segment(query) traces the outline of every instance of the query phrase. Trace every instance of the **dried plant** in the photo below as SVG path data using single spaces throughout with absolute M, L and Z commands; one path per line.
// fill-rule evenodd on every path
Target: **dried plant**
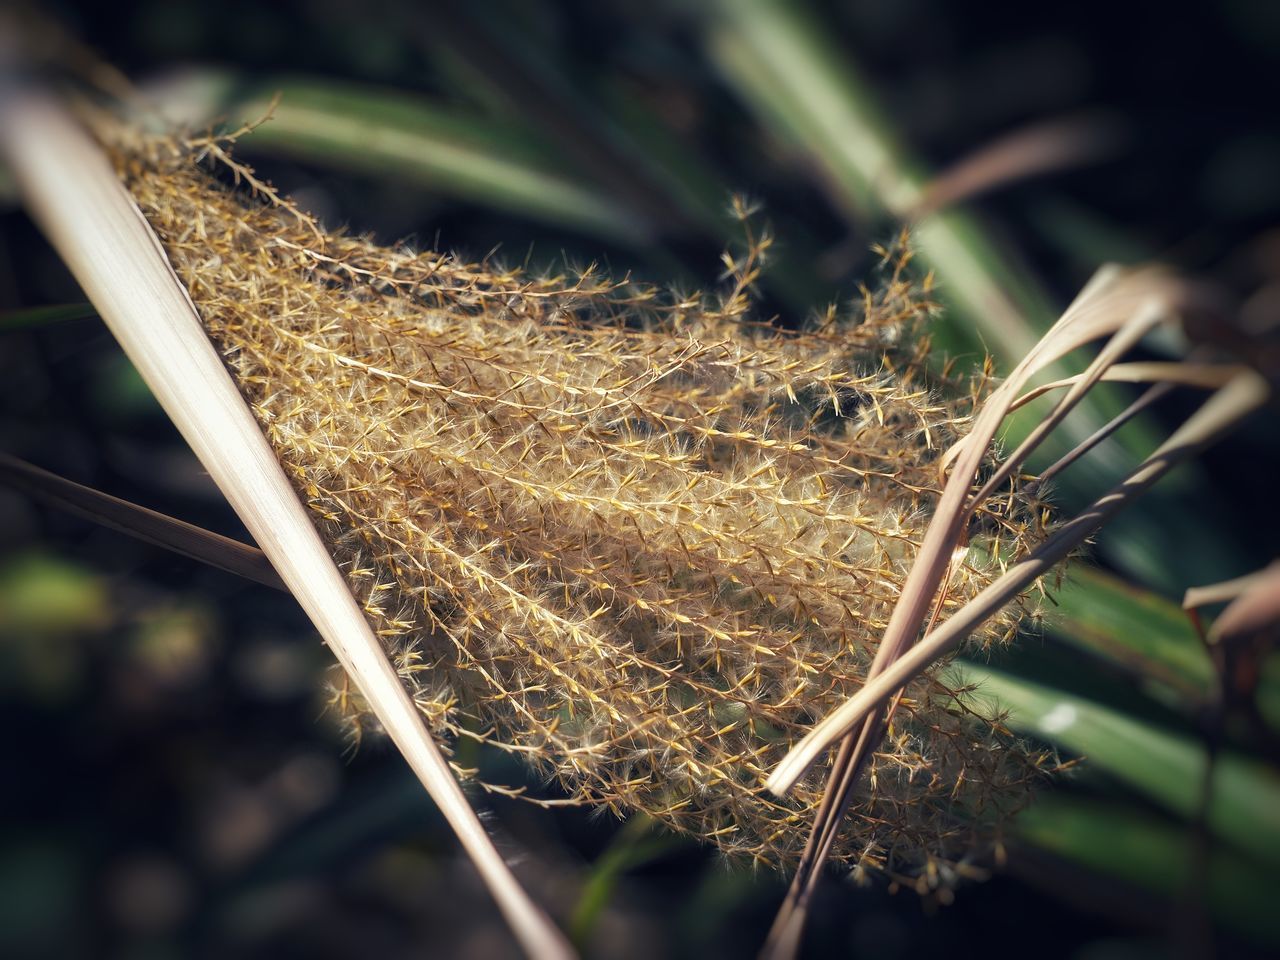
M 52 101 L 13 99 L 5 142 L 33 212 L 345 666 L 333 693 L 354 734 L 383 724 L 440 803 L 531 955 L 566 956 L 570 948 L 508 874 L 421 726 L 424 719 L 442 747 L 467 737 L 517 754 L 562 788 L 549 799 L 650 816 L 742 860 L 796 869 L 793 885 L 765 952 L 792 956 L 820 866 L 829 859 L 926 890 L 948 887 L 987 855 L 1008 815 L 1026 802 L 1047 761 L 943 679 L 942 663 L 963 646 L 978 654 L 1010 637 L 1030 610 L 1025 591 L 1126 503 L 1265 401 L 1267 386 L 1249 370 L 1215 363 L 1118 363 L 1148 329 L 1198 305 L 1198 291 L 1157 272 L 1103 271 L 998 388 L 932 372 L 927 334 L 931 279 L 914 277 L 906 237 L 884 250 L 883 274 L 850 311 L 830 310 L 797 333 L 753 319 L 752 288 L 771 246 L 739 203 L 746 241 L 718 293 L 683 296 L 580 268 L 549 275 L 397 247 L 322 228 L 230 155 L 239 136 L 148 135 L 99 113 L 92 121 L 133 201 Z M 1073 519 L 1050 527 L 1036 491 L 1120 424 L 1177 383 L 1218 391 L 1205 406 L 1122 482 Z M 1029 483 L 1018 472 L 1034 448 L 1101 379 L 1155 383 L 1143 398 Z M 274 582 L 254 552 L 150 515 L 144 534 Z M 1067 393 L 1029 438 L 999 464 L 989 448 L 1007 412 L 1045 391 Z M 1111 337 L 1085 373 L 1028 390 L 1030 380 L 1078 346 Z M 61 490 L 66 501 L 105 518 L 137 509 L 89 491 Z M 0 472 L 39 487 L 39 471 L 6 459 Z M 340 565 L 366 619 L 347 594 L 323 546 Z M 213 341 L 244 398 L 237 394 L 196 322 Z M 235 435 L 223 443 L 208 435 L 219 423 Z
M 765 792 L 767 774 L 808 727 L 861 688 L 939 491 L 939 455 L 965 430 L 977 390 L 928 378 L 918 326 L 931 309 L 928 282 L 913 280 L 905 243 L 885 251 L 884 277 L 847 318 L 832 311 L 800 334 L 752 322 L 750 290 L 770 243 L 746 222 L 747 249 L 727 263 L 726 291 L 684 298 L 586 270 L 544 276 L 324 231 L 230 156 L 228 139 L 145 138 L 107 126 L 118 167 L 356 592 L 420 710 L 441 739 L 478 739 L 521 755 L 578 801 L 653 818 L 759 864 L 793 864 L 823 787 L 813 775 L 784 801 Z M 932 671 L 910 684 L 834 854 L 839 861 L 928 887 L 952 883 L 957 867 L 981 856 L 1005 815 L 1022 804 L 1044 758 L 1001 732 L 998 721 L 968 712 Z M 942 607 L 958 608 L 1039 533 L 1040 514 L 1013 483 L 985 506 L 973 546 L 952 564 Z M 996 616 L 971 641 L 978 648 L 1007 639 L 1018 617 Z M 361 727 L 360 701 L 339 680 L 334 701 Z

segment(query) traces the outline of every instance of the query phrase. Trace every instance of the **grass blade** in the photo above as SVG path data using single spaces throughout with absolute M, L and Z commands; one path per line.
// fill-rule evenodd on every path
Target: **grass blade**
M 352 171 L 399 178 L 502 211 L 630 242 L 641 242 L 651 229 L 644 221 L 589 184 L 570 174 L 532 140 L 516 135 L 509 127 L 473 114 L 450 111 L 426 99 L 396 91 L 306 77 L 287 76 L 239 83 L 233 75 L 211 72 L 188 73 L 170 81 L 159 93 L 164 102 L 179 105 L 194 123 L 224 111 L 235 120 L 260 118 L 271 111 L 271 119 L 243 141 L 242 149 L 291 156 Z M 272 111 L 274 95 L 280 100 Z
M 642 814 L 630 818 L 606 850 L 597 857 L 586 876 L 582 889 L 567 928 L 573 941 L 581 950 L 587 947 L 601 915 L 608 905 L 620 878 L 630 870 L 644 865 L 668 853 L 682 841 L 670 833 L 654 833 L 652 821 Z
M 1056 640 L 1114 666 L 1141 681 L 1143 686 L 1162 700 L 1171 700 L 1188 717 L 1203 706 L 1213 683 L 1213 666 L 1188 617 L 1176 604 L 1152 592 L 1136 587 L 1100 570 L 1080 564 L 1071 566 L 1060 588 L 1052 593 L 1053 605 L 1045 612 L 1044 625 Z
M 264 554 L 256 548 L 185 522 L 79 484 L 0 452 L 0 480 L 34 499 L 86 518 L 94 522 L 274 589 L 287 590 L 279 575 Z
M 900 142 L 844 50 L 838 49 L 803 5 L 764 0 L 721 1 L 709 4 L 703 27 L 710 55 L 728 82 L 760 114 L 766 126 L 798 146 L 818 164 L 831 197 L 855 219 L 886 212 L 903 219 L 924 200 L 925 176 Z M 1046 316 L 1045 298 L 1014 282 L 974 222 L 953 210 L 917 223 L 914 239 L 945 285 L 949 297 L 1006 361 L 1017 360 L 1033 347 L 1038 334 L 1022 320 L 1029 309 Z
M 1 144 L 34 219 L 51 241 L 161 403 L 378 715 L 390 736 L 449 820 L 526 950 L 537 957 L 563 957 L 573 954 L 563 937 L 521 889 L 472 810 L 382 650 L 238 390 L 204 332 L 188 294 L 176 278 L 159 243 L 99 149 L 53 96 L 16 87 L 5 77 L 0 96 Z
M 965 695 L 980 709 L 984 702 L 1006 716 L 1008 725 L 1016 731 L 1048 741 L 1073 754 L 1087 756 L 1091 768 L 1100 770 L 1184 820 L 1193 821 L 1200 813 L 1201 783 L 1210 755 L 1201 742 L 1084 698 L 966 662 L 956 666 L 950 676 L 957 683 L 978 683 L 978 691 Z M 1213 799 L 1206 817 L 1212 832 L 1248 855 L 1280 866 L 1280 776 L 1260 762 L 1225 750 L 1215 757 Z
M 1260 406 L 1270 394 L 1266 382 L 1250 372 L 1220 390 L 1170 438 L 1122 482 L 1057 531 L 1024 559 L 1009 566 L 1006 572 L 917 645 L 901 655 L 879 675 L 869 679 L 863 690 L 817 724 L 775 769 L 768 782 L 769 789 L 780 794 L 785 793 L 826 748 L 836 742 L 925 667 L 962 643 L 974 627 L 1015 595 L 1051 569 L 1111 517 L 1178 464 L 1191 457 Z
M 1115 363 L 1103 371 L 1097 379 L 1101 382 L 1152 383 L 1167 383 L 1206 389 L 1218 389 L 1244 369 L 1243 365 L 1166 362 L 1143 362 Z M 1048 392 L 1086 382 L 1088 374 L 1079 374 L 1041 385 L 1026 392 L 1011 405 L 1010 410 L 1016 410 Z
M 1090 871 L 1087 885 L 1075 883 L 1060 892 L 1067 901 L 1097 885 L 1096 875 L 1116 878 L 1124 884 L 1154 893 L 1166 902 L 1149 919 L 1156 929 L 1167 929 L 1171 915 L 1190 906 L 1181 901 L 1195 883 L 1202 883 L 1210 915 L 1223 926 L 1261 944 L 1280 944 L 1280 915 L 1274 910 L 1274 868 L 1257 863 L 1228 848 L 1217 847 L 1209 852 L 1203 878 L 1196 876 L 1195 852 L 1185 824 L 1158 816 L 1138 804 L 1057 795 L 1043 797 L 1020 815 L 1015 823 L 1018 847 L 1029 846 Z M 1127 915 L 1134 898 L 1123 891 L 1111 898 L 1112 909 L 1121 904 Z M 1044 880 L 1046 871 L 1029 864 L 1037 883 Z M 1017 869 L 1020 851 L 1015 847 L 1012 865 Z M 1132 916 L 1117 918 L 1132 923 Z

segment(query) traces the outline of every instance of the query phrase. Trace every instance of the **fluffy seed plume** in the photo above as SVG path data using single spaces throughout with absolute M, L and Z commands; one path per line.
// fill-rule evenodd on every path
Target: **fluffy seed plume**
M 787 332 L 750 320 L 750 291 L 769 241 L 752 233 L 721 294 L 679 297 L 586 270 L 551 277 L 324 231 L 230 157 L 228 140 L 153 138 L 101 124 L 123 179 L 164 244 L 174 267 L 430 725 L 443 742 L 469 737 L 521 755 L 573 799 L 625 815 L 637 811 L 759 864 L 794 864 L 822 791 L 821 769 L 781 800 L 764 790 L 767 774 L 812 723 L 859 691 L 938 494 L 938 455 L 963 432 L 974 391 L 929 380 L 916 327 L 930 308 L 927 286 L 912 281 L 905 244 L 886 251 L 883 279 L 846 318 L 831 312 L 805 332 Z M 929 887 L 982 853 L 1007 814 L 1024 803 L 1041 761 L 989 719 L 967 711 L 934 672 L 910 683 L 851 810 L 833 859 Z M 1014 486 L 984 507 L 971 548 L 952 565 L 943 601 L 950 610 L 990 583 L 999 557 L 1018 553 L 1040 531 Z M 1012 633 L 1015 615 L 992 620 L 970 643 L 986 646 Z M 337 682 L 334 698 L 360 730 L 360 704 Z

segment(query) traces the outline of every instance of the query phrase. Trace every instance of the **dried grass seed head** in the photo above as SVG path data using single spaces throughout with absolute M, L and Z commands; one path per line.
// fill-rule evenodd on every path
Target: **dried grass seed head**
M 756 863 L 787 864 L 797 857 L 822 784 L 813 776 L 783 801 L 765 793 L 766 774 L 809 725 L 860 688 L 938 492 L 937 455 L 963 430 L 974 396 L 928 377 L 916 328 L 931 304 L 909 270 L 905 243 L 885 251 L 885 274 L 849 319 L 831 310 L 807 332 L 791 333 L 750 321 L 750 291 L 769 239 L 753 235 L 719 295 L 677 297 L 631 282 L 614 283 L 593 269 L 544 277 L 323 230 L 233 159 L 224 140 L 145 137 L 118 125 L 100 124 L 120 170 L 349 579 L 427 721 L 442 739 L 475 738 L 520 755 L 575 799 L 623 814 L 639 811 Z M 1005 816 L 1024 803 L 1041 761 L 989 719 L 966 711 L 935 673 L 912 683 L 854 804 L 834 859 L 930 886 L 956 874 L 937 868 L 977 856 Z M 996 555 L 1020 549 L 1037 521 L 1012 492 L 983 514 L 985 543 L 954 568 L 945 602 L 958 606 L 989 582 Z M 1008 636 L 1017 618 L 1009 612 L 971 642 L 983 646 Z M 359 729 L 358 701 L 336 683 L 335 699 Z

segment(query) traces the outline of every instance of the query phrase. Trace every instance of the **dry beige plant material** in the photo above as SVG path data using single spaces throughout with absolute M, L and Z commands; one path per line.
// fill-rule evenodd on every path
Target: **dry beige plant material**
M 324 230 L 229 156 L 230 139 L 151 137 L 100 123 L 124 182 L 143 211 L 426 720 L 443 743 L 469 737 L 520 755 L 571 798 L 625 815 L 639 812 L 758 864 L 794 865 L 823 789 L 820 767 L 781 800 L 764 789 L 768 774 L 810 726 L 860 690 L 939 493 L 939 455 L 964 432 L 978 390 L 929 380 L 917 327 L 930 309 L 927 283 L 912 280 L 905 244 L 887 251 L 883 277 L 847 318 L 832 311 L 800 334 L 752 321 L 750 292 L 769 241 L 752 233 L 721 294 L 683 297 L 583 270 L 545 276 Z M 1024 804 L 1043 760 L 988 719 L 965 710 L 933 670 L 910 683 L 853 802 L 833 859 L 928 887 L 946 884 L 989 847 L 1007 814 Z M 1039 513 L 1012 483 L 980 510 L 971 547 L 950 567 L 944 609 L 962 606 L 1041 533 Z M 979 649 L 1010 636 L 1018 616 L 1008 612 L 985 624 L 968 642 Z M 336 683 L 335 702 L 361 730 L 360 699 Z

